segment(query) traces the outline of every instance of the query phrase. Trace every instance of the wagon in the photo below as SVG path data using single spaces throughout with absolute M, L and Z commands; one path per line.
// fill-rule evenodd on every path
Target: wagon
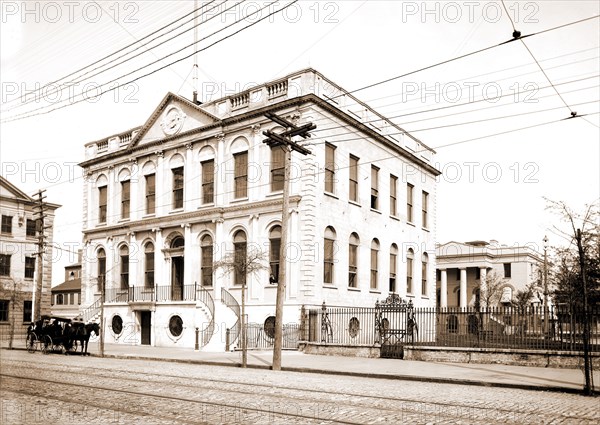
M 31 353 L 39 350 L 45 354 L 55 351 L 66 353 L 76 350 L 77 346 L 73 338 L 69 335 L 68 329 L 71 325 L 71 319 L 55 316 L 48 316 L 44 315 L 41 319 L 34 324 L 31 324 L 28 329 L 26 343 L 27 350 Z

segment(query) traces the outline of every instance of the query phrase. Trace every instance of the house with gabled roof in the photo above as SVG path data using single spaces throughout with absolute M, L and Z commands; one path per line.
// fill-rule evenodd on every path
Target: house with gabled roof
M 27 329 L 32 320 L 32 310 L 34 301 L 33 294 L 36 280 L 40 272 L 37 265 L 38 251 L 38 235 L 39 229 L 34 212 L 35 200 L 4 177 L 0 175 L 0 205 L 1 217 L 0 240 L 0 335 L 5 339 L 9 332 L 9 327 L 14 324 L 15 338 L 24 337 Z M 44 211 L 46 215 L 44 223 L 46 239 L 46 245 L 43 253 L 42 286 L 41 300 L 35 302 L 39 302 L 41 314 L 50 314 L 50 294 L 52 270 L 52 253 L 53 227 L 55 212 L 61 205 L 46 203 Z
M 282 228 L 283 149 L 263 143 L 265 130 L 279 132 L 283 129 L 264 115 L 272 112 L 298 125 L 312 122 L 318 127 L 303 144 L 311 155 L 292 154 L 289 204 L 288 253 L 289 265 L 285 284 L 284 323 L 298 323 L 302 309 L 322 305 L 370 306 L 394 293 L 420 306 L 433 306 L 435 301 L 435 228 L 436 170 L 433 150 L 314 69 L 306 69 L 233 95 L 202 104 L 168 93 L 141 127 L 85 144 L 83 210 L 82 314 L 85 320 L 98 320 L 102 308 L 107 342 L 193 347 L 197 342 L 202 350 L 219 350 L 237 345 L 242 287 L 247 287 L 245 303 L 249 323 L 265 324 L 273 321 L 279 266 L 279 250 Z M 248 276 L 213 269 L 213 264 L 230 253 L 243 256 L 252 249 L 266 254 L 265 269 Z M 270 326 L 264 326 L 264 337 L 270 338 Z

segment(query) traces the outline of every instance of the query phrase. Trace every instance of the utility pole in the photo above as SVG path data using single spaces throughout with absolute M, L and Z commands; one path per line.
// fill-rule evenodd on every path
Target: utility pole
M 282 218 L 282 226 L 280 249 L 280 263 L 276 302 L 275 326 L 272 370 L 281 370 L 282 333 L 283 323 L 283 308 L 285 293 L 287 274 L 287 242 L 289 214 L 289 192 L 291 151 L 293 150 L 307 156 L 311 151 L 299 145 L 292 141 L 292 137 L 296 136 L 300 136 L 306 139 L 311 136 L 308 132 L 317 128 L 316 124 L 308 123 L 299 127 L 291 122 L 272 113 L 268 113 L 264 116 L 287 129 L 282 133 L 277 134 L 271 131 L 264 131 L 263 134 L 268 138 L 262 141 L 271 147 L 280 146 L 285 149 L 284 166 L 284 176 Z
M 543 244 L 544 250 L 544 276 L 543 274 L 544 284 L 544 331 L 546 338 L 549 336 L 549 329 L 548 325 L 549 319 L 548 314 L 549 316 L 549 303 L 548 280 L 547 252 L 548 244 L 548 239 L 546 235 L 543 240 L 544 246 Z
M 582 236 L 581 229 L 577 229 L 576 236 L 579 257 L 580 271 L 582 276 L 583 292 L 583 313 L 584 319 L 583 340 L 584 362 L 584 374 L 585 378 L 584 395 L 592 395 L 593 391 L 591 383 L 591 371 L 592 365 L 591 365 L 589 341 L 590 337 L 590 332 L 588 308 L 587 278 L 586 273 L 584 252 L 582 242 Z
M 45 246 L 45 231 L 44 220 L 46 216 L 45 211 L 45 204 L 44 199 L 47 197 L 43 195 L 46 190 L 39 190 L 35 195 L 37 198 L 34 207 L 34 214 L 36 218 L 36 225 L 38 242 L 37 243 L 37 273 L 36 280 L 32 296 L 32 308 L 33 322 L 36 322 L 41 319 L 41 303 L 43 280 L 43 258 Z

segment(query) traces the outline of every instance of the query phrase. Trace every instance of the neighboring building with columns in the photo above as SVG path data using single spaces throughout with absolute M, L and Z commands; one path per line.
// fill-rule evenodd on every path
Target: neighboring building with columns
M 509 304 L 514 298 L 516 291 L 522 290 L 528 285 L 536 282 L 543 267 L 543 258 L 536 250 L 529 246 L 512 246 L 500 245 L 497 241 L 493 240 L 489 242 L 475 241 L 462 243 L 458 242 L 450 242 L 436 247 L 437 266 L 436 289 L 437 307 L 474 307 L 480 299 L 481 294 L 487 291 L 486 279 L 492 271 L 501 282 L 502 293 L 498 293 L 497 304 L 489 307 L 495 307 Z M 537 290 L 532 299 L 533 304 L 542 302 L 542 293 Z
M 42 287 L 41 300 L 34 300 L 33 293 L 36 281 L 40 272 L 38 266 L 38 237 L 39 231 L 34 208 L 36 201 L 2 176 L 0 176 L 0 202 L 1 218 L 0 241 L 0 334 L 3 338 L 7 336 L 11 322 L 15 323 L 15 338 L 24 338 L 28 327 L 31 322 L 35 302 L 39 303 L 40 309 L 40 314 L 50 314 L 51 282 L 53 260 L 53 227 L 55 212 L 61 205 L 46 203 L 44 211 L 46 216 L 44 221 L 46 246 L 43 254 Z
M 204 350 L 224 350 L 225 328 L 236 329 L 243 276 L 225 275 L 211 265 L 230 251 L 240 255 L 255 248 L 269 255 L 270 269 L 247 277 L 247 321 L 262 324 L 273 320 L 275 305 L 281 231 L 283 175 L 283 149 L 263 144 L 265 130 L 283 131 L 264 114 L 272 112 L 299 125 L 311 122 L 318 126 L 304 145 L 313 152 L 310 156 L 292 153 L 288 241 L 290 247 L 283 323 L 299 323 L 301 306 L 339 305 L 369 306 L 393 293 L 412 300 L 416 306 L 434 306 L 435 289 L 436 175 L 432 150 L 313 69 L 306 69 L 235 95 L 199 105 L 169 92 L 142 126 L 87 144 L 85 161 L 80 164 L 84 172 L 83 232 L 85 247 L 82 278 L 82 312 L 85 320 L 97 319 L 101 289 L 105 287 L 104 315 L 108 342 L 194 347 L 196 327 Z

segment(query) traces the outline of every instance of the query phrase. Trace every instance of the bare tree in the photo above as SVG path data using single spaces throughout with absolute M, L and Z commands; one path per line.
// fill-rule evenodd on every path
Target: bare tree
M 486 283 L 486 290 L 481 292 L 478 299 L 477 298 L 475 307 L 479 310 L 482 307 L 496 307 L 501 300 L 503 289 L 506 285 L 506 279 L 502 278 L 493 270 L 487 273 L 485 281 Z
M 9 309 L 8 313 L 9 325 L 9 349 L 13 348 L 14 337 L 15 333 L 15 326 L 19 313 L 23 313 L 24 301 L 31 298 L 31 294 L 23 291 L 23 285 L 22 281 L 13 279 L 12 277 L 2 278 L 0 282 L 0 298 L 9 301 Z
M 240 338 L 242 349 L 242 367 L 247 367 L 247 342 L 245 312 L 245 293 L 247 277 L 258 273 L 262 270 L 267 270 L 270 268 L 268 260 L 268 254 L 256 247 L 251 247 L 243 252 L 231 253 L 226 254 L 221 260 L 213 262 L 213 268 L 222 270 L 224 275 L 229 275 L 232 273 L 240 279 L 242 284 L 241 299 L 241 316 L 240 321 L 241 329 Z
M 530 304 L 532 299 L 537 292 L 539 292 L 535 289 L 539 286 L 538 283 L 531 282 L 522 289 L 517 290 L 511 302 L 518 310 L 522 312 L 526 311 Z

